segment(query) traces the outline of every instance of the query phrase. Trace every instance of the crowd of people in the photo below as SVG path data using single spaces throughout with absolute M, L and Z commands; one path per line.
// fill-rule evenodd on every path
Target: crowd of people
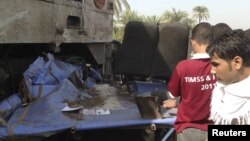
M 208 23 L 204 22 L 196 25 L 193 29 L 191 35 L 191 43 L 193 52 L 193 56 L 189 59 L 179 62 L 173 72 L 170 80 L 168 84 L 168 88 L 170 99 L 164 101 L 162 105 L 166 108 L 178 107 L 176 120 L 174 125 L 177 135 L 177 141 L 206 141 L 208 134 L 208 125 L 243 125 L 250 124 L 250 97 L 249 93 L 250 89 L 249 85 L 250 83 L 250 47 L 249 30 L 244 31 L 239 29 L 234 30 L 224 23 L 219 23 L 213 26 Z

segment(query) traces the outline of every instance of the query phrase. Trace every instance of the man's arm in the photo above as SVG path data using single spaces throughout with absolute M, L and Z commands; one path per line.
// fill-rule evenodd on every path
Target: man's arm
M 164 101 L 163 102 L 163 107 L 166 108 L 174 108 L 178 107 L 178 106 L 180 102 L 180 95 L 179 97 L 175 97 L 169 92 L 166 94 L 168 95 L 168 99 Z

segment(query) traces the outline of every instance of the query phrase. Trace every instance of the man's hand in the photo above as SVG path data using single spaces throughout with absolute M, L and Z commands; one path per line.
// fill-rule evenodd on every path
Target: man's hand
M 164 101 L 163 102 L 163 107 L 166 108 L 176 108 L 177 106 L 177 99 L 169 99 Z

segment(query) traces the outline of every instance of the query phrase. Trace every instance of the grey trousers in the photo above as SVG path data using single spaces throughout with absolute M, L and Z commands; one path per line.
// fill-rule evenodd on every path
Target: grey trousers
M 207 131 L 199 130 L 201 129 L 191 128 L 187 128 L 185 129 L 180 133 L 177 134 L 177 141 L 206 141 L 207 139 Z

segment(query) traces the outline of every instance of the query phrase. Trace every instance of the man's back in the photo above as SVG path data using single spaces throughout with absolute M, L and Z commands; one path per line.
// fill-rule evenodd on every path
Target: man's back
M 170 95 L 176 99 L 180 96 L 180 102 L 177 113 L 177 118 L 174 126 L 176 130 L 177 134 L 177 141 L 184 141 L 189 140 L 204 141 L 207 136 L 207 126 L 210 122 L 208 121 L 210 102 L 210 98 L 215 80 L 210 73 L 211 68 L 209 56 L 206 52 L 206 49 L 213 39 L 213 31 L 212 26 L 208 23 L 198 23 L 192 30 L 191 37 L 191 41 L 192 49 L 194 53 L 193 57 L 189 60 L 183 61 L 178 64 L 172 74 L 170 80 L 168 84 L 168 88 Z M 171 99 L 163 102 L 163 106 L 167 108 L 171 108 L 175 105 L 170 103 L 173 101 Z
M 211 92 L 214 87 L 215 82 L 215 78 L 210 73 L 211 68 L 210 59 L 201 57 L 202 58 L 198 58 L 181 61 L 176 67 L 168 84 L 168 88 L 172 95 L 176 97 L 181 96 L 181 102 L 178 107 L 177 119 L 175 125 L 177 132 L 179 132 L 184 129 L 188 127 L 195 127 L 200 129 L 207 130 L 207 125 L 211 122 L 207 120 L 209 115 L 209 108 L 210 102 Z

